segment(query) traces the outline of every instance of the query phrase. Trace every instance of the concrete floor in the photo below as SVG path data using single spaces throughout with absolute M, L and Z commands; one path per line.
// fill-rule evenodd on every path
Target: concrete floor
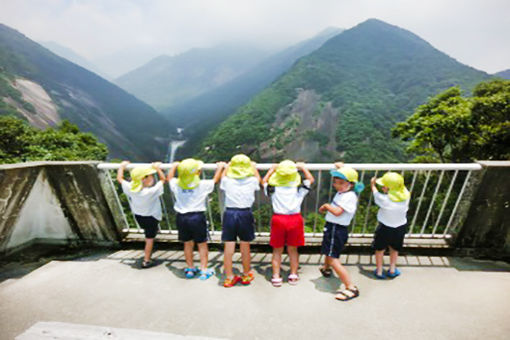
M 38 322 L 56 322 L 147 331 L 177 335 L 238 339 L 430 339 L 510 339 L 510 264 L 457 258 L 405 256 L 398 259 L 403 275 L 393 280 L 375 281 L 371 276 L 375 261 L 369 256 L 350 255 L 342 258 L 361 292 L 360 297 L 349 302 L 336 301 L 333 297 L 341 282 L 336 278 L 323 279 L 318 270 L 320 257 L 316 255 L 301 255 L 301 282 L 296 286 L 271 287 L 270 281 L 270 254 L 253 254 L 253 262 L 257 277 L 251 286 L 238 286 L 228 289 L 222 287 L 222 277 L 218 274 L 207 281 L 185 280 L 181 269 L 184 265 L 183 253 L 178 251 L 159 251 L 154 254 L 159 263 L 156 267 L 143 270 L 138 269 L 141 250 L 125 250 L 107 254 L 99 254 L 68 261 L 53 261 L 21 275 L 10 275 L 4 271 L 0 285 L 0 339 L 14 339 Z M 211 265 L 221 272 L 222 253 L 210 252 Z

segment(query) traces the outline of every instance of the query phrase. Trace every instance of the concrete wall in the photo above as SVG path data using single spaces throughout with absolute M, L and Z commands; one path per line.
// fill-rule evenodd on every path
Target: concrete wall
M 108 178 L 96 169 L 97 162 L 33 162 L 20 164 L 0 165 L 0 254 L 7 254 L 35 243 L 78 245 L 86 244 L 97 245 L 110 245 L 120 242 L 124 236 L 121 229 L 125 226 Z
M 477 184 L 470 200 L 471 201 L 460 229 L 455 242 L 455 247 L 462 249 L 471 249 L 473 254 L 483 256 L 494 258 L 510 258 L 510 161 L 479 161 L 483 168 L 479 176 L 476 180 Z

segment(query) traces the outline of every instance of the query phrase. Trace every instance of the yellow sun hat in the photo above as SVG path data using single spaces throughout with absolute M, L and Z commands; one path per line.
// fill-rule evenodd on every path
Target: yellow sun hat
M 142 179 L 149 175 L 151 175 L 157 172 L 154 168 L 150 167 L 136 167 L 130 171 L 130 176 L 132 181 L 131 184 L 131 189 L 129 189 L 133 192 L 139 192 L 143 187 L 142 183 Z
M 178 171 L 178 179 L 177 183 L 181 188 L 186 190 L 189 189 L 193 189 L 197 187 L 200 181 L 199 175 L 199 171 L 200 171 L 204 163 L 201 161 L 190 158 L 184 160 L 180 162 L 177 169 Z
M 290 160 L 285 160 L 280 162 L 277 167 L 275 171 L 269 179 L 269 185 L 277 187 L 279 186 L 286 187 L 295 187 L 299 186 L 301 182 L 301 178 L 298 172 L 296 164 Z
M 341 168 L 332 170 L 331 169 L 330 173 L 333 177 L 337 177 L 348 181 L 354 183 L 358 182 L 358 174 L 356 170 L 350 167 L 346 166 L 342 166 Z
M 406 200 L 410 198 L 410 193 L 407 189 L 404 184 L 404 180 L 403 176 L 397 173 L 393 172 L 386 172 L 382 177 L 377 179 L 376 182 L 378 185 L 383 186 L 388 188 L 388 196 L 392 201 L 397 202 L 401 202 Z
M 236 179 L 242 179 L 247 177 L 254 176 L 255 173 L 249 157 L 243 154 L 239 154 L 232 157 L 227 172 L 226 176 Z
M 362 192 L 363 191 L 365 187 L 363 183 L 358 181 L 359 177 L 357 171 L 351 167 L 347 166 L 342 166 L 341 168 L 332 170 L 331 169 L 330 173 L 332 177 L 337 177 L 341 179 L 345 180 L 354 184 L 353 187 L 354 192 L 358 194 Z

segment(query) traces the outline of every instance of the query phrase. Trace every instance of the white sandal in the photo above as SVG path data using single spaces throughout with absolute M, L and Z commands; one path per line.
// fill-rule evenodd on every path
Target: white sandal
M 282 285 L 282 281 L 283 281 L 281 277 L 272 277 L 271 282 L 274 287 L 281 287 Z

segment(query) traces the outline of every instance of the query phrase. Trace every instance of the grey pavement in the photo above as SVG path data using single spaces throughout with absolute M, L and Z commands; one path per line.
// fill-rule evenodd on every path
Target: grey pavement
M 182 271 L 185 265 L 181 251 L 156 251 L 158 265 L 149 269 L 138 269 L 142 252 L 138 250 L 124 250 L 115 252 L 62 261 L 53 261 L 24 273 L 0 281 L 0 339 L 29 339 L 20 335 L 43 325 L 71 325 L 85 330 L 91 327 L 132 330 L 130 340 L 137 334 L 167 334 L 170 339 L 184 336 L 237 339 L 420 339 L 509 339 L 510 332 L 510 264 L 461 258 L 405 256 L 398 259 L 402 275 L 394 280 L 375 280 L 370 276 L 375 264 L 373 257 L 365 255 L 350 255 L 341 257 L 361 292 L 360 297 L 348 302 L 335 301 L 334 293 L 341 283 L 337 278 L 323 278 L 317 269 L 321 259 L 319 255 L 301 255 L 300 283 L 293 287 L 286 283 L 279 289 L 270 285 L 270 254 L 253 254 L 253 261 L 256 277 L 252 285 L 223 288 L 221 275 L 222 253 L 210 252 L 210 263 L 217 271 L 217 275 L 206 281 L 184 279 Z M 239 256 L 235 255 L 235 265 L 240 269 Z M 122 335 L 105 339 L 123 339 Z M 288 264 L 284 263 L 283 268 L 288 270 Z

